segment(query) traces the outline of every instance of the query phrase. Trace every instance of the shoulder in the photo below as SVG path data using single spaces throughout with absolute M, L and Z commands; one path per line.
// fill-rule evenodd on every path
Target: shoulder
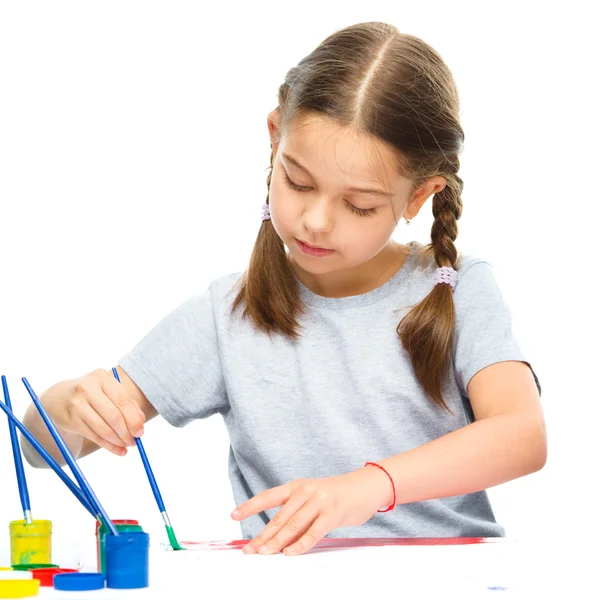
M 230 274 L 226 274 L 213 279 L 209 285 L 209 290 L 213 300 L 219 303 L 230 299 L 233 300 L 238 290 L 240 280 L 244 272 L 235 272 Z
M 458 249 L 458 262 L 456 269 L 458 275 L 456 285 L 454 289 L 454 294 L 464 293 L 475 286 L 490 283 L 491 278 L 494 279 L 493 271 L 491 262 L 477 255 L 464 253 Z M 421 278 L 426 279 L 431 283 L 438 265 L 435 261 L 433 256 L 429 253 L 425 244 L 416 243 L 413 249 L 413 253 L 415 257 L 415 269 L 419 273 Z
M 176 310 L 177 315 L 184 315 L 188 318 L 192 318 L 211 319 L 212 315 L 215 320 L 226 311 L 226 307 L 230 305 L 235 295 L 233 291 L 240 277 L 241 273 L 233 273 L 212 279 L 183 302 Z
M 205 293 L 211 305 L 214 317 L 219 325 L 231 320 L 232 308 L 242 282 L 242 278 L 245 273 L 243 272 L 234 272 L 217 277 L 211 280 Z

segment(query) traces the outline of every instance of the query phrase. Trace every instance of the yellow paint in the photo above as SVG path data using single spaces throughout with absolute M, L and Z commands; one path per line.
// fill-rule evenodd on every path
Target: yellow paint
M 9 525 L 11 544 L 11 565 L 24 565 L 34 563 L 51 564 L 51 545 L 52 523 L 50 520 L 34 520 L 32 524 L 27 525 L 24 520 L 11 521 Z

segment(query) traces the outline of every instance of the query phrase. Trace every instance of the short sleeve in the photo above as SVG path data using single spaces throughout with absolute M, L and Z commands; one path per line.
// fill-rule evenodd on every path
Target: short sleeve
M 227 398 L 219 353 L 217 330 L 212 303 L 211 289 L 190 298 L 165 317 L 130 351 L 117 361 L 166 421 L 175 426 L 183 426 L 195 419 L 202 419 L 224 410 L 227 404 Z
M 541 395 L 541 388 L 537 375 L 523 353 L 512 332 L 512 317 L 510 309 L 503 297 L 495 278 L 491 265 L 483 260 L 469 266 L 459 275 L 454 294 L 454 300 L 456 315 L 456 337 L 454 345 L 454 365 L 456 380 L 463 396 L 468 397 L 467 387 L 471 379 L 477 372 L 494 363 L 513 360 L 525 362 L 532 371 L 538 391 Z

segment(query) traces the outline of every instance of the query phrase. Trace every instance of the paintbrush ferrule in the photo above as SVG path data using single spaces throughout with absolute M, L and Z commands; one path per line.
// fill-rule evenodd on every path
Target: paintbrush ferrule
M 164 521 L 165 525 L 169 527 L 172 527 L 171 523 L 166 511 L 165 511 L 161 513 Z

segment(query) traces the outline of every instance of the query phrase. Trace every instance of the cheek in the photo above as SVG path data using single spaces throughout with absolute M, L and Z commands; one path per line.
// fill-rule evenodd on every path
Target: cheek
M 273 223 L 275 227 L 278 231 L 293 227 L 297 222 L 300 217 L 298 198 L 292 197 L 290 193 L 277 189 L 270 197 L 270 211 Z
M 381 250 L 390 238 L 394 230 L 394 226 L 389 223 L 379 222 L 379 215 L 374 217 L 368 217 L 366 222 L 363 217 L 358 218 L 359 221 L 363 221 L 363 223 L 358 223 L 347 232 L 346 237 L 346 244 L 349 249 L 355 252 L 355 254 L 366 256 L 373 256 Z

